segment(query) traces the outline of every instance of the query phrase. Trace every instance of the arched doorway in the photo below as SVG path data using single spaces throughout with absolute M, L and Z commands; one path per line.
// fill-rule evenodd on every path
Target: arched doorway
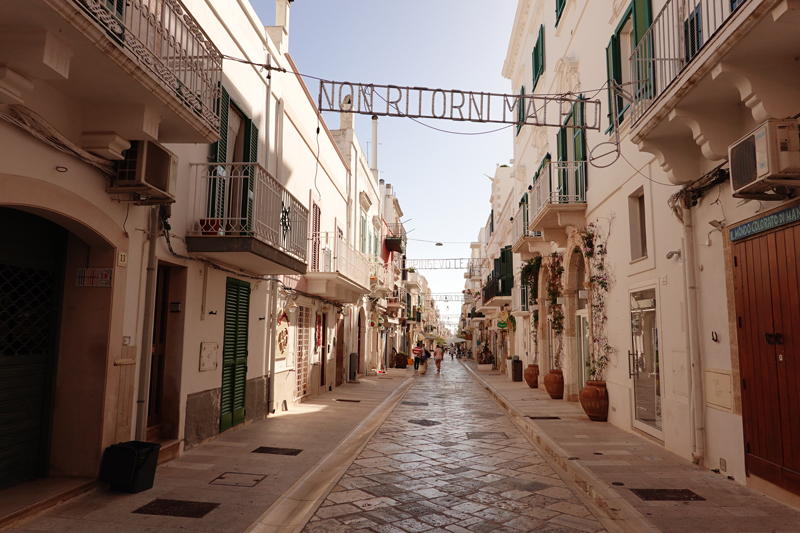
M 357 324 L 357 347 L 358 357 L 357 374 L 364 374 L 365 360 L 365 342 L 366 338 L 365 331 L 365 315 L 363 309 L 359 312 Z

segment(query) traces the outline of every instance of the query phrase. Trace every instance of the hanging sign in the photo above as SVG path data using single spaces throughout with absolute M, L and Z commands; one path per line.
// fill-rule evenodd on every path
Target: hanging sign
M 570 126 L 582 129 L 600 130 L 601 100 L 586 100 L 568 95 L 549 96 L 537 95 L 514 95 L 467 91 L 329 81 L 321 79 L 318 103 L 319 111 L 348 112 L 370 115 L 452 120 L 485 123 L 496 123 L 562 127 L 564 122 L 573 112 L 573 106 L 578 103 L 583 104 L 584 126 Z

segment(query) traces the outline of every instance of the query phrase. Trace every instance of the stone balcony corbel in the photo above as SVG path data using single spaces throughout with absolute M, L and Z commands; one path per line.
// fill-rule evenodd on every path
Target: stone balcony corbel
M 769 119 L 782 119 L 797 113 L 797 103 L 800 99 L 800 72 L 795 69 L 775 69 L 768 64 L 764 65 L 748 64 L 734 64 L 721 62 L 712 69 L 711 74 L 713 80 L 730 84 L 739 92 L 740 100 L 751 112 L 754 120 L 758 125 Z
M 741 129 L 741 118 L 738 113 L 707 106 L 700 107 L 677 107 L 670 111 L 668 118 L 670 122 L 684 125 L 691 131 L 693 139 L 700 148 L 703 156 L 708 160 L 715 161 L 726 159 L 728 155 L 728 146 L 738 139 L 738 133 Z
M 700 151 L 692 139 L 679 137 L 664 137 L 666 138 L 646 139 L 637 143 L 640 151 L 654 154 L 661 168 L 666 175 L 670 183 L 681 185 L 691 182 L 700 176 L 699 158 L 696 154 Z
M 28 78 L 10 67 L 4 65 L 0 65 L 0 104 L 4 103 L 15 104 L 24 104 L 23 98 L 24 94 L 33 90 L 34 86 L 33 82 Z

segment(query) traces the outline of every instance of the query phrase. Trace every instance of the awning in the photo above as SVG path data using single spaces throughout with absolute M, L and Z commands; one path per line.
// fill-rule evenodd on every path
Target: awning
M 466 342 L 466 339 L 461 338 L 453 336 L 454 337 L 449 338 L 446 342 L 449 344 L 459 343 Z

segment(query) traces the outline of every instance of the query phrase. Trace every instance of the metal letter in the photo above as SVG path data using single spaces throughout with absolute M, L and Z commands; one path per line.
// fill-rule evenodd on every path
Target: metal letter
M 432 112 L 432 117 L 439 118 L 444 118 L 446 114 L 447 102 L 447 98 L 446 94 L 443 90 L 439 89 L 435 89 L 433 92 L 431 101 L 432 107 L 431 106 Z M 437 94 L 441 94 L 443 99 L 442 115 L 437 115 L 435 111 L 435 99 Z
M 462 108 L 466 102 L 465 96 L 463 92 L 456 90 L 451 90 L 451 103 L 450 118 L 454 120 L 454 111 L 458 109 L 459 117 L 461 117 L 457 120 L 464 120 L 464 116 L 462 110 Z M 455 98 L 456 94 L 460 95 L 461 101 L 457 107 L 455 104 Z

